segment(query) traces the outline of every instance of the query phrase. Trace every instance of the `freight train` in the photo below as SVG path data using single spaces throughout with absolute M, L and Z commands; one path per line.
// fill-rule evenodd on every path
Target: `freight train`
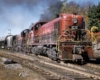
M 0 39 L 0 47 L 7 48 L 8 48 L 14 51 L 21 51 L 27 53 L 31 53 L 37 55 L 45 55 L 49 57 L 54 60 L 58 60 L 58 61 L 62 60 L 67 61 L 65 60 L 77 61 L 81 61 L 81 62 L 94 58 L 94 55 L 92 49 L 92 43 L 89 37 L 90 36 L 86 34 L 88 33 L 85 29 L 85 23 L 83 18 L 82 15 L 79 15 L 75 13 L 71 14 L 67 14 L 63 13 L 59 15 L 60 16 L 56 18 L 49 22 L 38 22 L 33 25 L 32 25 L 31 29 L 26 29 L 22 31 L 19 35 L 10 35 L 6 37 L 4 38 L 6 39 Z

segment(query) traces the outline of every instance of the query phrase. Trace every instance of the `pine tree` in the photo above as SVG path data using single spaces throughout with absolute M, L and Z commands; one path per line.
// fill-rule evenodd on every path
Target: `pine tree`
M 60 12 L 63 13 L 67 13 L 66 2 L 68 1 L 64 0 L 62 2 L 62 6 Z
M 96 23 L 96 15 L 95 14 L 96 10 L 96 6 L 95 5 L 91 7 L 89 7 L 88 15 L 89 19 L 89 24 L 88 28 L 91 29 L 92 26 L 96 26 L 95 23 L 96 25 L 95 21 Z
M 91 7 L 89 7 L 88 15 L 89 19 L 89 24 L 88 28 L 91 29 L 92 26 L 96 26 L 96 27 L 100 28 L 100 2 L 97 7 L 96 5 L 95 7 L 95 5 Z
M 100 3 L 99 3 L 96 10 L 96 15 L 98 26 L 99 30 L 100 28 Z

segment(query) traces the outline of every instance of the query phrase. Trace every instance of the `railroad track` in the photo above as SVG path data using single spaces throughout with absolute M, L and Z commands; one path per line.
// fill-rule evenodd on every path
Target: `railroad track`
M 42 60 L 46 62 L 52 63 L 57 65 L 61 65 L 59 64 L 66 66 L 64 67 L 69 67 L 75 69 L 86 72 L 91 73 L 97 75 L 99 75 L 100 77 L 100 62 L 97 66 L 97 64 L 88 63 L 83 65 L 74 64 L 61 62 L 60 64 L 55 61 L 53 61 L 49 58 L 42 56 L 36 56 L 33 54 L 28 54 L 28 55 L 36 58 L 42 61 Z
M 98 69 L 100 69 L 100 64 L 98 65 L 89 63 L 85 65 L 88 66 Z
M 1 51 L 0 56 L 12 59 L 13 60 L 20 63 L 21 64 L 33 70 L 37 71 L 41 76 L 41 74 L 48 80 L 52 80 L 50 79 L 55 80 L 95 80 L 93 79 L 99 80 L 100 78 L 98 74 L 91 73 L 77 69 L 76 69 L 72 67 L 70 67 L 64 64 L 59 64 L 54 62 L 50 60 L 48 60 L 48 58 L 43 60 L 43 59 L 41 56 L 40 58 L 37 56 L 30 56 L 23 54 L 25 55 L 17 53 L 13 54 L 8 52 L 8 53 L 5 51 Z M 41 57 L 41 61 L 40 59 Z

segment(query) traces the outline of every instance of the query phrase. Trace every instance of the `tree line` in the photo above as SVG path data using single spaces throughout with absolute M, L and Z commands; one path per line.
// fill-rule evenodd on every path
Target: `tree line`
M 89 25 L 88 26 L 89 30 L 92 26 L 95 26 L 99 28 L 100 30 L 100 2 L 98 5 L 94 5 L 90 7 L 89 6 L 88 15 L 88 19 L 89 17 L 88 23 Z
M 62 0 L 64 1 L 59 0 L 55 3 L 53 4 L 49 3 L 51 4 L 48 4 L 48 6 L 43 12 L 40 17 L 40 21 L 47 21 L 45 22 L 50 21 L 55 18 L 56 18 L 58 14 L 63 13 L 76 13 L 82 15 L 83 15 L 85 22 L 85 26 L 89 29 L 93 26 L 95 26 L 100 27 L 100 2 L 98 5 L 94 5 L 92 2 L 82 3 L 79 4 L 73 1 L 69 2 L 66 1 L 68 0 Z

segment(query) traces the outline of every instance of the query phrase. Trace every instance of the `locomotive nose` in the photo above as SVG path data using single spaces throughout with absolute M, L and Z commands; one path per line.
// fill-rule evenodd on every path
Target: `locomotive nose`
M 78 22 L 77 18 L 77 14 L 75 13 L 73 13 L 72 18 L 73 23 L 76 24 Z
M 72 20 L 75 25 L 78 21 L 77 18 L 73 18 Z

